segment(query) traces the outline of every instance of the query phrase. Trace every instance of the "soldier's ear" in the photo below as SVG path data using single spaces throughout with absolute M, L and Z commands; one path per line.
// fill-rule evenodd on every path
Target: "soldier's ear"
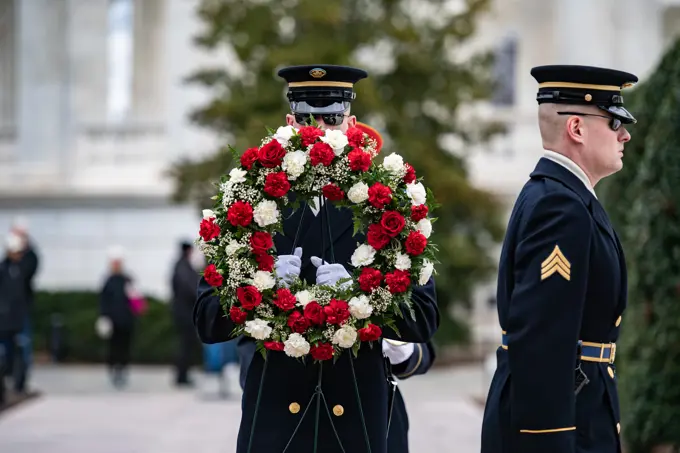
M 570 139 L 578 143 L 583 143 L 584 139 L 584 123 L 582 118 L 577 116 L 571 116 L 567 119 L 566 126 L 566 132 Z

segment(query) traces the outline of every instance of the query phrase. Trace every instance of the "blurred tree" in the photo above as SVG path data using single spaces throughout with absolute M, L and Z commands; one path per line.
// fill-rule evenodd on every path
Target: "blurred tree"
M 385 149 L 399 152 L 425 179 L 441 206 L 435 214 L 438 219 L 433 240 L 440 245 L 441 264 L 437 266 L 439 299 L 442 312 L 448 313 L 451 302 L 469 303 L 475 286 L 494 272 L 495 265 L 489 253 L 491 247 L 503 237 L 500 204 L 491 194 L 470 185 L 463 159 L 442 148 L 442 138 L 453 133 L 461 151 L 501 130 L 498 124 L 468 118 L 459 120 L 456 109 L 463 104 L 486 99 L 491 95 L 490 54 L 480 54 L 461 61 L 456 52 L 475 31 L 475 19 L 487 8 L 488 0 L 461 0 L 458 11 L 450 10 L 452 2 L 441 0 L 424 2 L 385 0 L 350 0 L 321 2 L 312 0 L 202 0 L 197 11 L 205 26 L 195 41 L 197 45 L 210 51 L 229 49 L 237 61 L 224 67 L 199 70 L 188 81 L 210 88 L 215 98 L 190 116 L 194 122 L 222 134 L 226 145 L 215 154 L 200 162 L 185 160 L 174 166 L 171 172 L 177 182 L 176 200 L 192 200 L 202 207 L 210 206 L 215 189 L 212 183 L 228 170 L 231 163 L 227 143 L 241 152 L 259 142 L 266 132 L 265 128 L 281 126 L 288 111 L 284 81 L 275 75 L 282 66 L 317 63 L 353 65 L 369 69 L 369 78 L 357 83 L 357 100 L 351 110 L 359 119 L 377 128 L 385 137 Z M 467 336 L 466 323 L 444 315 L 439 341 L 462 340 Z
M 677 451 L 680 446 L 680 323 L 680 140 L 677 131 L 677 124 L 680 117 L 680 39 L 665 55 L 655 72 L 628 97 L 629 108 L 638 120 L 638 124 L 630 128 L 632 139 L 625 147 L 624 168 L 621 175 L 614 175 L 603 187 L 602 195 L 621 237 L 629 271 L 629 304 L 621 326 L 621 339 L 617 353 L 617 366 L 620 380 L 621 398 L 622 435 L 630 453 L 646 453 L 656 451 L 654 447 L 662 447 L 661 451 Z M 676 449 L 666 450 L 669 445 Z

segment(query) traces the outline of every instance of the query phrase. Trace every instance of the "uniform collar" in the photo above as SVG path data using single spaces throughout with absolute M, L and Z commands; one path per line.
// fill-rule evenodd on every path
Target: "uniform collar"
M 559 182 L 580 196 L 586 205 L 590 206 L 596 199 L 594 195 L 586 186 L 581 179 L 577 177 L 575 173 L 567 169 L 567 167 L 543 156 L 538 162 L 534 170 L 530 175 L 531 179 L 544 178 L 548 178 Z
M 583 184 L 589 192 L 591 192 L 594 197 L 597 198 L 595 191 L 586 174 L 573 160 L 563 155 L 553 151 L 545 150 L 543 157 L 564 167 L 576 176 Z

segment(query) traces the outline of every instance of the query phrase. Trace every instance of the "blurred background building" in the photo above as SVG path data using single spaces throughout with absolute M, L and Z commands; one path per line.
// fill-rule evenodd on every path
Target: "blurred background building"
M 169 165 L 180 157 L 213 150 L 217 138 L 191 125 L 187 112 L 205 100 L 205 92 L 182 81 L 191 71 L 216 59 L 229 65 L 229 54 L 207 56 L 190 41 L 200 23 L 194 13 L 195 2 L 184 0 L 0 0 L 0 231 L 7 231 L 15 218 L 24 216 L 42 257 L 37 283 L 39 289 L 93 289 L 99 285 L 106 266 L 106 249 L 114 243 L 125 247 L 131 273 L 137 278 L 142 290 L 166 298 L 170 268 L 179 239 L 196 237 L 199 214 L 193 206 L 170 204 L 171 182 L 165 175 Z M 535 83 L 529 74 L 531 66 L 555 63 L 589 64 L 621 68 L 645 78 L 673 37 L 680 33 L 680 0 L 497 0 L 483 20 L 471 46 L 457 50 L 463 59 L 466 53 L 487 47 L 495 51 L 498 87 L 492 101 L 460 113 L 504 118 L 509 132 L 482 149 L 466 150 L 472 181 L 502 195 L 510 205 L 542 152 L 536 122 Z M 495 335 L 494 281 L 480 288 L 475 303 L 480 335 Z M 580 26 L 585 32 L 573 33 Z

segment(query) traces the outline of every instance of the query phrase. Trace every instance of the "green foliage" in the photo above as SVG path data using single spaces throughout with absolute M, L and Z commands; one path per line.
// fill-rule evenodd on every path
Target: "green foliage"
M 470 303 L 473 288 L 496 270 L 488 250 L 504 235 L 499 199 L 470 185 L 464 160 L 444 150 L 440 141 L 445 134 L 456 134 L 466 146 L 483 141 L 501 130 L 498 124 L 457 119 L 456 113 L 462 104 L 488 99 L 491 87 L 488 54 L 477 54 L 463 62 L 451 56 L 475 32 L 475 20 L 487 7 L 490 0 L 467 0 L 462 11 L 447 13 L 444 0 L 432 0 L 428 3 L 440 12 L 427 17 L 407 5 L 413 3 L 390 0 L 348 0 L 333 2 L 320 2 L 312 0 L 202 0 L 197 11 L 205 26 L 194 42 L 207 51 L 230 49 L 238 62 L 223 67 L 203 69 L 190 76 L 187 81 L 207 88 L 213 92 L 213 99 L 190 116 L 193 121 L 220 134 L 240 153 L 260 143 L 268 127 L 283 126 L 288 108 L 285 96 L 285 82 L 276 76 L 277 69 L 289 65 L 322 63 L 361 66 L 357 56 L 368 49 L 378 49 L 391 63 L 385 72 L 369 71 L 369 77 L 356 85 L 357 98 L 351 110 L 359 120 L 375 127 L 383 134 L 385 141 L 382 156 L 397 151 L 412 165 L 435 195 L 440 206 L 436 213 L 438 225 L 431 239 L 440 246 L 437 286 L 440 305 L 445 318 L 452 302 Z M 175 200 L 191 200 L 201 208 L 213 205 L 210 198 L 215 192 L 213 183 L 229 170 L 234 161 L 226 146 L 205 160 L 180 162 L 170 171 L 178 183 Z M 463 331 L 447 333 L 444 329 L 461 325 L 452 321 L 443 323 L 442 338 L 466 338 Z
M 612 177 L 605 187 L 606 204 L 622 237 L 629 270 L 629 305 L 622 326 L 622 335 L 617 360 L 621 359 L 620 378 L 622 421 L 622 433 L 631 453 L 645 453 L 660 445 L 680 445 L 680 320 L 680 143 L 677 126 L 680 115 L 680 40 L 666 54 L 654 74 L 636 89 L 629 109 L 638 119 L 638 125 L 631 128 L 632 141 L 625 148 L 623 175 Z
M 36 296 L 33 313 L 34 349 L 38 351 L 49 351 L 51 324 L 55 314 L 64 323 L 68 348 L 67 361 L 80 362 L 104 362 L 106 358 L 106 343 L 96 335 L 95 324 L 99 311 L 98 293 L 93 292 L 38 292 Z M 177 348 L 177 334 L 173 323 L 169 305 L 152 298 L 147 298 L 149 306 L 147 311 L 137 322 L 133 337 L 131 358 L 134 363 L 157 364 L 174 364 Z M 193 353 L 193 362 L 197 364 L 201 362 L 201 351 L 198 347 Z

